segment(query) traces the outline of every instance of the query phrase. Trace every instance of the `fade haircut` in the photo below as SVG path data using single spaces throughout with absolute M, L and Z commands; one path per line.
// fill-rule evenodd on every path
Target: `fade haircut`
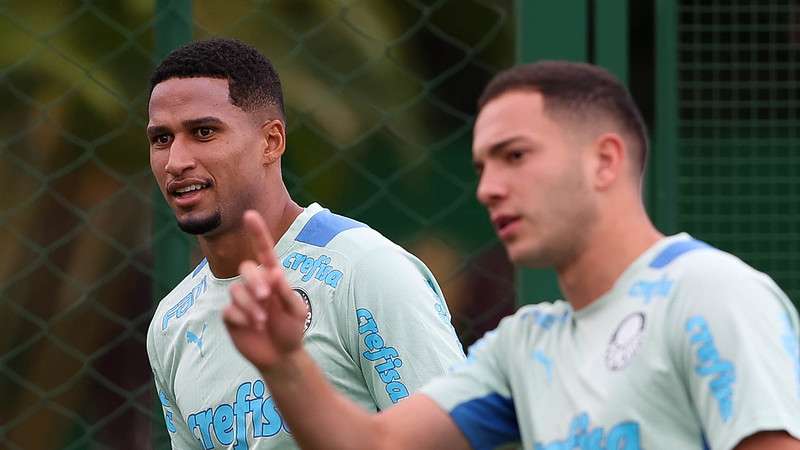
M 150 81 L 150 95 L 157 84 L 172 78 L 191 78 L 204 77 L 226 79 L 229 85 L 229 97 L 232 104 L 247 112 L 251 112 L 270 107 L 275 108 L 285 123 L 285 114 L 281 84 L 278 74 L 269 60 L 257 50 L 251 46 L 235 39 L 215 38 L 207 40 L 192 42 L 173 51 L 162 61 L 152 74 Z
M 632 152 L 642 174 L 646 166 L 649 145 L 646 128 L 640 112 L 628 91 L 613 75 L 601 68 L 590 64 L 562 61 L 541 61 L 535 63 L 517 66 L 501 72 L 494 77 L 485 88 L 478 101 L 479 110 L 492 100 L 510 91 L 523 90 L 538 92 L 543 96 L 545 111 L 550 115 L 566 114 L 582 123 L 590 123 L 597 114 L 601 114 L 615 122 L 627 135 L 634 148 Z

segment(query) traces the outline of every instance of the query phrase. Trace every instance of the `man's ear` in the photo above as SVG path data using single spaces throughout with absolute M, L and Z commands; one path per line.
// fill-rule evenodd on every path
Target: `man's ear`
M 284 122 L 279 119 L 274 119 L 266 122 L 262 125 L 261 129 L 264 139 L 263 158 L 264 156 L 263 164 L 266 166 L 270 165 L 279 160 L 285 151 L 286 141 L 286 134 Z
M 625 142 L 618 133 L 604 133 L 597 137 L 593 145 L 593 155 L 596 162 L 594 170 L 594 184 L 597 189 L 602 190 L 608 189 L 620 177 L 626 166 L 625 161 L 629 156 Z

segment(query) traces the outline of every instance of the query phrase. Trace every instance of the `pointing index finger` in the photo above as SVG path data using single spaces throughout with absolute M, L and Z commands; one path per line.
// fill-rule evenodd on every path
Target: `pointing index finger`
M 258 261 L 262 265 L 266 268 L 273 268 L 278 266 L 278 262 L 273 249 L 275 244 L 263 219 L 259 213 L 253 210 L 249 210 L 244 213 L 243 220 Z

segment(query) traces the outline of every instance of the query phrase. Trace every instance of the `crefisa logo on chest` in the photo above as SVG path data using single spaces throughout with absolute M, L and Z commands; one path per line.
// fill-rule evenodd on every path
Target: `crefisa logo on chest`
M 299 288 L 293 288 L 293 291 L 297 293 L 304 303 L 306 307 L 307 311 L 306 317 L 304 325 L 304 334 L 308 330 L 311 324 L 312 320 L 312 308 L 308 294 L 303 290 Z
M 621 370 L 627 366 L 640 348 L 643 338 L 646 321 L 644 312 L 635 312 L 625 317 L 619 325 L 613 334 L 606 352 L 606 364 L 609 369 L 613 371 Z

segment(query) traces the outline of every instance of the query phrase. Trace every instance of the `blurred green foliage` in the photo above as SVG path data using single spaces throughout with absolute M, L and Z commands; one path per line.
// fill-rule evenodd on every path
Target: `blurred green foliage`
M 169 12 L 192 23 L 196 40 L 211 36 L 235 37 L 255 45 L 273 60 L 283 80 L 288 111 L 288 150 L 284 159 L 285 179 L 295 199 L 304 204 L 315 202 L 366 222 L 427 260 L 449 296 L 458 329 L 469 342 L 513 308 L 511 269 L 495 242 L 486 216 L 474 200 L 474 182 L 469 153 L 475 98 L 492 73 L 513 63 L 512 0 L 496 1 L 347 1 L 307 0 L 196 2 L 183 12 L 179 2 L 145 0 L 97 1 L 0 1 L 0 123 L 0 318 L 0 433 L 0 447 L 9 449 L 166 448 L 162 415 L 156 405 L 143 341 L 153 308 L 153 245 L 172 238 L 173 223 L 154 229 L 154 198 L 144 128 L 147 121 L 148 77 L 156 62 L 155 34 Z M 186 272 L 197 253 L 172 270 Z M 500 294 L 497 305 L 483 301 L 489 293 Z

